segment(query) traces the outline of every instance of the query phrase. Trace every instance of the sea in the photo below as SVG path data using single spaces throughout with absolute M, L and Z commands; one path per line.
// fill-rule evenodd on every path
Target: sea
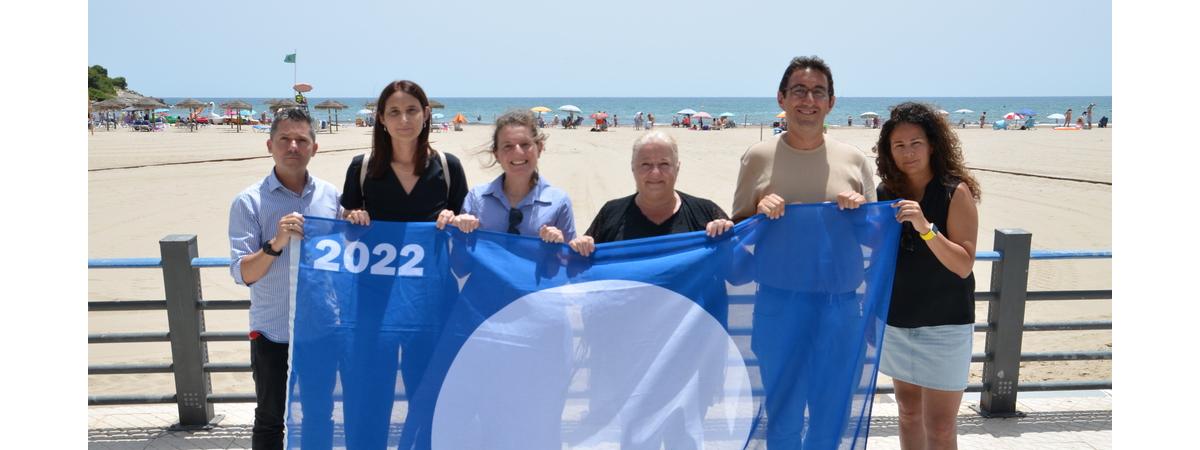
M 553 110 L 543 115 L 549 123 L 555 114 L 565 117 L 569 114 L 559 109 L 569 104 L 578 107 L 585 117 L 602 110 L 622 124 L 631 125 L 636 112 L 653 113 L 658 124 L 669 124 L 678 111 L 689 109 L 706 112 L 715 117 L 730 112 L 740 124 L 770 124 L 781 111 L 774 97 L 530 97 L 515 98 L 495 97 L 435 97 L 446 107 L 434 111 L 436 121 L 449 121 L 458 113 L 464 114 L 471 123 L 493 123 L 496 117 L 510 109 L 525 110 L 542 105 Z M 1052 113 L 1064 114 L 1068 108 L 1073 109 L 1072 120 L 1084 112 L 1089 104 L 1094 103 L 1093 123 L 1106 116 L 1111 124 L 1114 120 L 1111 95 L 1088 97 L 837 97 L 835 106 L 825 119 L 829 126 L 846 126 L 848 116 L 856 127 L 864 124 L 862 114 L 872 112 L 878 114 L 882 120 L 887 120 L 889 108 L 906 101 L 917 101 L 929 103 L 940 109 L 950 112 L 950 119 L 954 123 L 964 120 L 968 123 L 978 123 L 980 115 L 986 111 L 988 123 L 1001 119 L 1010 112 L 1033 111 L 1038 124 L 1054 124 L 1057 120 L 1045 118 Z M 307 104 L 315 105 L 326 100 L 336 100 L 350 107 L 336 112 L 336 122 L 351 123 L 358 117 L 366 114 L 367 103 L 375 101 L 376 97 L 310 97 Z M 258 116 L 269 109 L 264 103 L 272 98 L 195 98 L 203 102 L 213 102 L 217 114 L 227 113 L 218 105 L 233 100 L 242 100 L 255 106 L 251 115 Z M 334 111 L 314 110 L 316 119 L 334 121 Z M 166 97 L 164 101 L 171 106 L 186 99 L 178 97 Z M 187 114 L 188 110 L 172 108 L 168 115 Z M 960 110 L 968 110 L 972 112 L 955 113 Z

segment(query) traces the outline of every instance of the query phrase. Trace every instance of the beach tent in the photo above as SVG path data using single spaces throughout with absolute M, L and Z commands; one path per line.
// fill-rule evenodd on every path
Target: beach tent
M 337 111 L 339 110 L 348 108 L 348 106 L 334 100 L 327 100 L 314 106 L 315 109 L 325 109 L 327 112 L 327 117 L 329 117 L 329 113 L 332 112 L 332 117 L 329 122 L 329 132 L 332 133 L 337 120 Z

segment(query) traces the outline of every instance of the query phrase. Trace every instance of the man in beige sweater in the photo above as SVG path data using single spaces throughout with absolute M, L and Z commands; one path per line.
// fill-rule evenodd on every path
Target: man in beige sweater
M 828 66 L 818 57 L 794 58 L 783 75 L 776 98 L 786 115 L 787 131 L 752 146 L 743 155 L 732 207 L 732 220 L 739 221 L 761 212 L 774 219 L 782 215 L 786 204 L 835 201 L 843 208 L 854 208 L 866 202 L 876 200 L 873 168 L 864 153 L 853 146 L 831 139 L 823 134 L 824 119 L 835 104 L 832 76 Z
M 765 398 L 767 449 L 836 448 L 847 429 L 852 393 L 849 388 L 863 364 L 853 364 L 853 355 L 834 355 L 826 352 L 865 338 L 851 326 L 860 314 L 853 287 L 843 293 L 824 292 L 817 286 L 793 285 L 785 280 L 813 278 L 784 270 L 778 276 L 758 277 L 751 348 L 759 360 Z M 816 57 L 795 57 L 786 69 L 778 88 L 777 100 L 786 115 L 787 131 L 750 147 L 743 155 L 731 212 L 735 222 L 763 212 L 771 220 L 781 218 L 787 204 L 836 201 L 840 209 L 852 209 L 876 198 L 873 165 L 861 150 L 823 135 L 824 119 L 836 103 L 831 72 L 825 62 Z M 787 236 L 779 236 L 768 245 L 787 244 Z M 814 326 L 796 326 L 800 323 L 818 323 Z M 803 271 L 803 263 L 791 270 Z

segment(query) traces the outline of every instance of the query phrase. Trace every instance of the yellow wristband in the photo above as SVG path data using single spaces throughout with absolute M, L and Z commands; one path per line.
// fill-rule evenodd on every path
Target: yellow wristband
M 925 241 L 931 240 L 935 237 L 937 230 L 936 224 L 931 224 L 931 227 L 929 231 L 920 235 L 921 239 Z

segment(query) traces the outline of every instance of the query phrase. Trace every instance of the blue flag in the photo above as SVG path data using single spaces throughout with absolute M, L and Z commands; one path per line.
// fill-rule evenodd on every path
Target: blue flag
M 890 296 L 900 230 L 890 203 L 871 203 L 855 210 L 838 210 L 835 204 L 791 205 L 778 221 L 756 215 L 717 239 L 698 232 L 597 245 L 596 253 L 585 259 L 563 245 L 507 234 L 434 229 L 433 224 L 373 221 L 370 227 L 308 217 L 296 274 L 287 420 L 287 448 L 517 449 L 544 448 L 732 448 L 865 448 L 878 358 Z

